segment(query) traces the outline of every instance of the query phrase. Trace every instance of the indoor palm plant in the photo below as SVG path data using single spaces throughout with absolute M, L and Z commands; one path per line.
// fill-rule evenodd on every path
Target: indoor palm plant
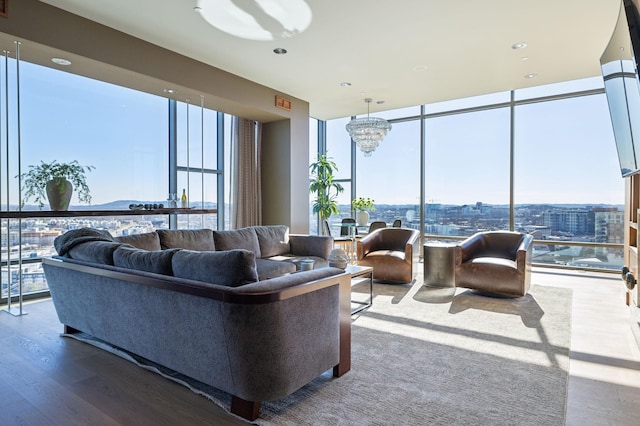
M 46 195 L 52 211 L 67 211 L 74 186 L 78 192 L 78 198 L 80 202 L 90 203 L 91 199 L 89 187 L 86 182 L 86 173 L 96 168 L 92 166 L 82 166 L 75 160 L 68 163 L 59 163 L 55 160 L 47 163 L 43 161 L 38 165 L 30 165 L 28 171 L 20 175 L 22 180 L 24 201 L 33 198 L 41 209 L 44 205 L 43 201 Z
M 312 210 L 314 214 L 318 214 L 320 220 L 326 220 L 333 214 L 339 214 L 338 204 L 336 200 L 338 195 L 343 192 L 344 189 L 340 183 L 334 181 L 334 173 L 338 170 L 335 162 L 329 159 L 325 153 L 318 157 L 317 161 L 310 165 L 311 181 L 310 188 L 310 192 L 316 194 Z
M 359 198 L 352 200 L 352 208 L 358 212 L 356 217 L 358 225 L 362 226 L 366 225 L 369 220 L 369 212 L 375 211 L 374 200 L 370 198 L 359 197 Z

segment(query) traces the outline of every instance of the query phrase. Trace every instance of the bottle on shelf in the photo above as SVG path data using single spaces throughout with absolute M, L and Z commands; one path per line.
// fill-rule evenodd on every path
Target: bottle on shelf
M 186 208 L 188 207 L 186 191 L 184 188 L 183 191 L 181 198 L 181 208 Z

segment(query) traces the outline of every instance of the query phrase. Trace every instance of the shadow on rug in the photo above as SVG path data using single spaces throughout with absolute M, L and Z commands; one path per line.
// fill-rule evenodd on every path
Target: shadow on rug
M 352 319 L 352 370 L 340 378 L 333 378 L 330 370 L 282 400 L 263 402 L 256 424 L 267 425 L 381 425 L 392 424 L 415 425 L 489 424 L 494 425 L 556 425 L 564 423 L 568 375 L 571 311 L 571 290 L 542 286 L 533 286 L 528 296 L 515 299 L 490 298 L 460 289 L 449 289 L 449 303 L 436 289 L 430 296 L 421 283 L 415 283 L 409 291 L 401 288 L 402 297 L 393 294 L 400 290 L 377 284 L 373 306 Z M 105 349 L 186 386 L 229 411 L 231 397 L 227 394 L 89 336 L 73 334 L 69 336 Z

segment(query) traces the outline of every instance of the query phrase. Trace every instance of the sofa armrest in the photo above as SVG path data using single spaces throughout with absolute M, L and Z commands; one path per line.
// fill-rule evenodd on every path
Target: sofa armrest
M 293 234 L 289 236 L 290 246 L 290 253 L 297 256 L 316 256 L 324 259 L 328 259 L 331 251 L 333 249 L 334 241 L 331 236 L 303 235 Z

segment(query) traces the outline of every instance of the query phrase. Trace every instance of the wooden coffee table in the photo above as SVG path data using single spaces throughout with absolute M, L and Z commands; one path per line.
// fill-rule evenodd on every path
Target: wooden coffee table
M 354 304 L 361 305 L 351 311 L 352 315 L 362 311 L 362 310 L 366 309 L 372 305 L 373 295 L 373 267 L 353 265 L 349 264 L 344 271 L 350 274 L 352 280 L 359 277 L 369 277 L 369 297 L 368 301 L 364 302 L 357 301 L 351 300 L 351 303 Z

